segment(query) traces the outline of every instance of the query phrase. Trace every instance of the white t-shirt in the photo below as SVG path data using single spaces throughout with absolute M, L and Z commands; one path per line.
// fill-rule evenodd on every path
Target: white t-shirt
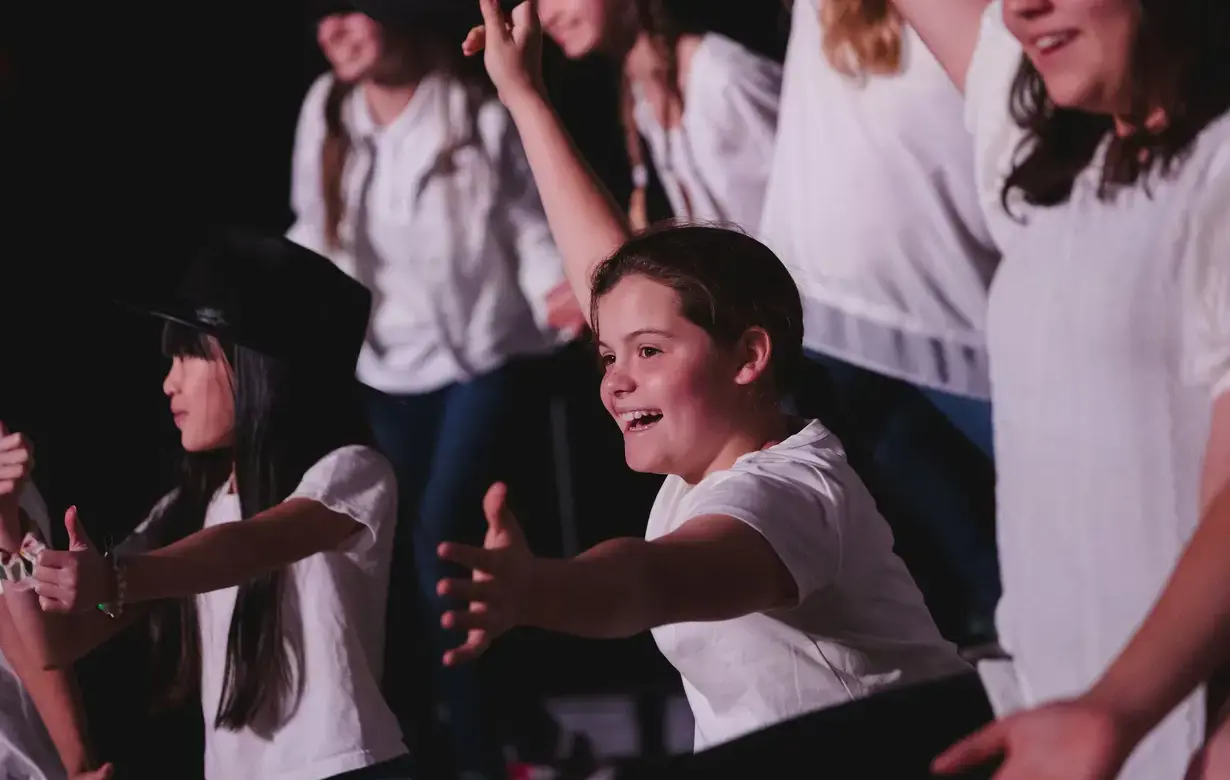
M 634 88 L 636 126 L 646 139 L 656 169 L 676 216 L 695 221 L 733 224 L 752 234 L 757 230 L 772 158 L 782 74 L 781 65 L 723 36 L 711 32 L 703 36 L 693 56 L 683 87 L 683 112 L 678 126 L 666 132 L 640 89 Z
M 21 681 L 4 656 L 0 652 L 0 778 L 7 780 L 64 780 L 66 774 L 54 745 L 33 702 Z M 45 539 L 50 539 L 50 524 L 46 507 L 34 486 L 29 483 L 20 496 L 20 506 L 38 527 Z
M 1005 255 L 990 294 L 988 321 L 998 482 L 998 536 L 1004 595 L 997 614 L 1000 637 L 1011 654 L 1025 705 L 1077 694 L 1090 685 L 1122 649 L 1158 597 L 1198 521 L 1203 454 L 1209 433 L 1213 398 L 1230 389 L 1230 117 L 1221 117 L 1202 133 L 1173 177 L 1151 176 L 1148 194 L 1139 185 L 1107 202 L 1097 197 L 1102 155 L 1078 177 L 1069 202 L 1050 208 L 1031 207 L 1013 195 L 1014 220 L 1000 206 L 1000 191 L 1021 134 L 1008 115 L 1009 88 L 1021 56 L 1020 46 L 1004 27 L 999 2 L 989 7 L 967 79 L 968 123 L 975 136 L 979 182 L 990 228 Z M 1203 737 L 1203 694 L 1191 697 L 1143 743 L 1121 777 L 1127 780 L 1181 778 L 1188 758 Z
M 238 588 L 229 588 L 198 596 L 202 664 L 201 693 L 206 732 L 205 776 L 210 780 L 318 780 L 386 761 L 407 753 L 398 723 L 380 693 L 386 600 L 396 514 L 396 482 L 389 463 L 376 451 L 357 445 L 332 451 L 309 469 L 290 498 L 310 498 L 364 526 L 338 550 L 316 554 L 291 565 L 281 608 L 288 643 L 301 660 L 301 694 L 284 723 L 236 731 L 218 730 L 213 726 L 220 701 L 225 668 L 228 633 Z M 239 496 L 222 487 L 209 505 L 204 525 L 209 527 L 242 520 Z M 165 500 L 120 548 L 123 555 L 160 545 L 158 522 Z
M 904 31 L 901 73 L 858 80 L 839 73 L 824 54 L 816 0 L 796 0 L 786 60 L 776 149 L 759 237 L 782 258 L 798 284 L 804 305 L 805 345 L 810 349 L 913 384 L 976 398 L 989 398 L 984 336 L 987 289 L 999 258 L 980 210 L 974 179 L 971 138 L 962 125 L 963 97 L 912 29 Z
M 890 685 L 914 682 L 971 670 L 939 633 L 909 572 L 893 551 L 893 536 L 834 435 L 813 421 L 797 433 L 771 448 L 741 456 L 730 469 L 713 473 L 693 487 L 673 474 L 666 479 L 651 510 L 646 538 L 652 540 L 673 531 L 692 518 L 708 515 L 728 515 L 752 526 L 768 541 L 796 581 L 800 603 L 792 608 L 752 614 L 730 620 L 669 625 L 652 630 L 659 648 L 681 675 L 695 721 L 695 749 L 700 750 L 807 712 L 859 699 Z
M 477 102 L 463 84 L 437 74 L 422 80 L 403 112 L 385 126 L 375 124 L 360 87 L 347 96 L 340 113 L 351 140 L 342 186 L 346 212 L 339 228 L 343 248 L 333 251 L 326 246 L 320 159 L 325 132 L 324 104 L 334 78 L 327 73 L 316 80 L 305 97 L 297 128 L 292 170 L 292 205 L 297 219 L 287 237 L 326 256 L 375 293 L 368 336 L 357 365 L 357 377 L 365 384 L 388 393 L 423 393 L 494 370 L 514 357 L 548 353 L 561 336 L 547 327 L 546 293 L 564 281 L 562 265 L 518 134 L 507 111 L 493 95 Z

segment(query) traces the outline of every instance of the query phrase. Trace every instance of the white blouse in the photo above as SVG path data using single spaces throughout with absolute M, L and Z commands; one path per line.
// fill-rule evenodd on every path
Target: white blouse
M 1091 684 L 1120 651 L 1153 604 L 1198 522 L 1202 464 L 1214 398 L 1230 389 L 1230 116 L 1208 126 L 1172 176 L 1151 175 L 1148 188 L 1137 186 L 1105 202 L 1097 196 L 1103 154 L 1077 179 L 1069 202 L 1045 209 L 1011 198 L 1014 220 L 1000 206 L 1000 191 L 1021 134 L 1008 116 L 1009 88 L 1022 54 L 1003 24 L 999 1 L 988 9 L 967 81 L 968 123 L 975 135 L 979 184 L 988 222 L 1005 256 L 990 292 L 988 327 L 998 478 L 998 536 L 1004 591 L 998 614 L 1000 637 L 1014 658 L 1016 676 L 1025 705 L 1076 694 Z M 1204 732 L 1202 693 L 1183 704 L 1139 749 L 1121 777 L 1128 780 L 1179 778 Z
M 983 219 L 974 183 L 972 140 L 962 125 L 963 97 L 912 29 L 904 31 L 901 73 L 858 80 L 836 70 L 825 54 L 816 0 L 796 0 L 787 54 L 776 152 L 759 236 L 781 257 L 798 283 L 804 306 L 805 344 L 809 349 L 917 385 L 975 398 L 990 397 L 984 338 L 987 290 L 999 258 Z
M 781 65 L 723 36 L 713 33 L 705 34 L 693 56 L 684 84 L 683 111 L 678 127 L 664 131 L 642 91 L 634 88 L 636 126 L 647 142 L 653 162 L 676 216 L 694 221 L 733 224 L 750 233 L 757 231 L 772 158 L 782 74 Z
M 563 271 L 518 134 L 505 108 L 492 96 L 475 105 L 464 85 L 440 75 L 425 78 L 402 113 L 383 128 L 374 123 L 360 87 L 347 96 L 341 115 L 352 141 L 342 183 L 347 212 L 340 226 L 342 249 L 331 252 L 324 242 L 325 213 L 320 181 L 320 153 L 325 134 L 324 105 L 333 78 L 327 73 L 314 82 L 305 99 L 297 128 L 292 175 L 292 204 L 297 219 L 287 237 L 325 255 L 375 293 L 369 335 L 358 362 L 357 377 L 367 385 L 389 393 L 422 393 L 493 370 L 513 357 L 548 352 L 557 336 L 547 330 L 545 296 L 564 280 Z

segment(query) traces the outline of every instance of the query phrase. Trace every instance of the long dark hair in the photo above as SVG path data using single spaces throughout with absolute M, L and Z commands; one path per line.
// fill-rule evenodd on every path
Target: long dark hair
M 475 115 L 479 104 L 494 92 L 480 57 L 464 57 L 459 43 L 464 37 L 465 27 L 447 18 L 427 18 L 413 28 L 381 25 L 383 53 L 380 65 L 390 83 L 413 83 L 433 73 L 446 73 L 463 82 L 470 92 L 471 116 Z M 328 247 L 335 249 L 340 246 L 339 227 L 346 208 L 343 190 L 343 174 L 351 146 L 351 140 L 341 114 L 346 100 L 357 85 L 334 78 L 325 99 L 324 114 L 326 133 L 321 150 L 321 190 L 325 207 L 325 240 Z
M 1019 190 L 1028 204 L 1048 207 L 1068 200 L 1076 179 L 1090 164 L 1109 135 L 1110 139 L 1099 189 L 1100 198 L 1109 199 L 1120 187 L 1133 186 L 1155 170 L 1167 176 L 1181 163 L 1201 131 L 1230 108 L 1230 4 L 1223 0 L 1140 0 L 1143 13 L 1130 57 L 1132 102 L 1127 120 L 1138 130 L 1122 137 L 1114 132 L 1114 117 L 1055 106 L 1040 75 L 1029 60 L 1023 56 L 1012 87 L 1010 109 L 1013 119 L 1026 133 L 1019 158 L 1005 182 L 1001 197 L 1004 209 L 1009 210 L 1009 195 Z M 1165 112 L 1166 126 L 1156 130 L 1145 127 L 1150 113 L 1158 107 Z
M 309 365 L 276 359 L 242 346 L 221 343 L 187 326 L 168 322 L 163 332 L 163 351 L 168 357 L 186 356 L 227 362 L 231 369 L 235 407 L 233 445 L 228 449 L 204 453 L 184 453 L 179 486 L 164 510 L 165 545 L 201 530 L 210 501 L 233 474 L 244 519 L 283 502 L 294 490 L 309 467 L 331 451 L 351 444 L 371 445 L 372 437 L 361 409 L 353 376 L 327 376 Z M 285 573 L 279 570 L 240 586 L 230 624 L 224 680 L 214 727 L 235 730 L 252 724 L 258 715 L 280 722 L 294 693 L 292 686 L 303 677 L 284 637 L 281 609 Z M 200 687 L 200 639 L 195 598 L 188 598 L 165 604 L 151 616 L 156 650 L 155 681 L 169 703 L 179 703 Z

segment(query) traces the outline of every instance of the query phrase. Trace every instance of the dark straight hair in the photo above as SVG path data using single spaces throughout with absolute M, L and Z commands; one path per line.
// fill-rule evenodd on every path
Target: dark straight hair
M 297 487 L 305 472 L 324 455 L 345 445 L 372 445 L 372 437 L 360 405 L 358 386 L 352 374 L 332 374 L 308 363 L 278 359 L 239 345 L 224 344 L 190 327 L 170 322 L 163 329 L 163 352 L 168 356 L 227 361 L 233 377 L 234 411 L 233 446 L 220 451 L 184 454 L 180 482 L 164 510 L 162 544 L 169 544 L 202 529 L 209 504 L 233 473 L 244 519 L 283 502 Z M 251 725 L 259 714 L 264 722 L 278 723 L 291 708 L 295 681 L 302 685 L 301 660 L 293 655 L 284 635 L 281 608 L 286 572 L 278 570 L 240 586 L 230 623 L 223 685 L 214 726 L 234 730 Z M 199 689 L 201 649 L 195 597 L 167 603 L 151 616 L 156 652 L 155 683 L 168 703 L 179 703 Z

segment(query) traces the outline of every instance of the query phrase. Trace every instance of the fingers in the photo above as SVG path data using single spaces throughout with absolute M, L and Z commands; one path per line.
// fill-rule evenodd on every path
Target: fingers
M 456 563 L 471 569 L 475 569 L 483 571 L 490 571 L 495 561 L 494 555 L 489 551 L 480 548 L 449 542 L 444 542 L 438 548 L 438 556 L 442 559 Z
M 482 631 L 489 634 L 497 628 L 497 617 L 485 609 L 479 604 L 474 604 L 470 610 L 459 611 L 451 610 L 444 613 L 441 617 L 441 625 L 444 629 L 463 631 Z
M 21 433 L 4 434 L 0 439 L 0 464 L 9 465 L 19 465 L 28 463 L 33 457 L 33 444 Z
M 112 764 L 108 763 L 96 770 L 74 775 L 69 780 L 110 780 L 113 776 L 114 770 Z
M 472 602 L 488 602 L 495 596 L 496 588 L 490 580 L 458 579 L 443 579 L 438 583 L 437 590 L 439 595 Z
M 69 548 L 73 551 L 89 550 L 93 549 L 93 545 L 78 517 L 76 506 L 70 506 L 65 515 L 65 525 L 69 540 Z
M 512 10 L 511 17 L 514 28 L 527 31 L 536 30 L 539 24 L 538 4 L 537 0 L 526 0 L 520 3 Z
M 443 661 L 446 666 L 456 666 L 476 659 L 490 646 L 486 633 L 479 631 L 475 631 L 470 633 L 466 642 L 462 645 L 444 653 Z
M 38 596 L 40 607 L 44 612 L 65 613 L 71 612 L 75 603 L 74 597 L 75 593 L 61 587 L 40 582 L 36 582 L 34 586 L 34 592 Z
M 486 42 L 486 29 L 484 25 L 480 25 L 471 29 L 468 34 L 462 45 L 462 51 L 465 56 L 472 56 L 479 53 L 485 48 Z
M 935 772 L 941 774 L 951 774 L 978 766 L 1004 753 L 1006 747 L 1007 721 L 997 721 L 955 744 L 934 760 L 932 767 Z
M 507 30 L 507 22 L 499 5 L 499 0 L 479 0 L 480 9 L 484 20 L 484 26 L 491 34 L 498 35 Z

